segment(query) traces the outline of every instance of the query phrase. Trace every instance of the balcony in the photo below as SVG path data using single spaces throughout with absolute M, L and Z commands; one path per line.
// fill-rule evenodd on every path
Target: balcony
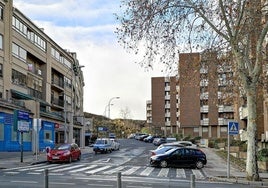
M 165 95 L 165 100 L 170 100 L 170 95 Z
M 170 117 L 170 112 L 166 112 L 165 115 L 165 117 Z
M 209 124 L 209 118 L 203 118 L 205 119 L 201 120 L 200 124 L 203 126 L 208 126 Z
M 208 113 L 209 109 L 209 106 L 207 105 L 205 105 L 201 107 L 200 110 L 201 113 Z
M 165 91 L 170 91 L 170 86 L 165 86 Z

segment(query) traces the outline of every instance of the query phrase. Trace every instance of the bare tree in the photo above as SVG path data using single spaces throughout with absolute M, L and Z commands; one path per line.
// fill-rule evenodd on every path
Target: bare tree
M 177 61 L 178 52 L 187 51 L 196 51 L 208 49 L 218 50 L 220 53 L 231 52 L 233 59 L 233 65 L 235 73 L 239 76 L 239 81 L 246 95 L 247 107 L 249 112 L 247 129 L 248 137 L 248 149 L 246 170 L 248 179 L 258 181 L 259 177 L 257 162 L 257 136 L 256 138 L 257 127 L 256 122 L 257 86 L 258 88 L 264 62 L 264 55 L 265 37 L 267 33 L 268 23 L 264 16 L 267 14 L 266 4 L 265 0 L 182 0 L 122 0 L 121 8 L 123 9 L 122 15 L 116 15 L 121 24 L 116 31 L 120 43 L 127 49 L 131 49 L 137 54 L 141 48 L 145 58 L 139 63 L 144 67 L 151 67 L 155 66 L 157 61 L 163 63 L 169 68 Z

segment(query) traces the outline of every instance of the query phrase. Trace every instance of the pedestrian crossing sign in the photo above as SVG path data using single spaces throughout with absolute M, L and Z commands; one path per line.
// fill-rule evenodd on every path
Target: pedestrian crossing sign
M 231 135 L 235 135 L 239 134 L 239 123 L 237 122 L 230 122 L 232 121 L 228 122 L 228 134 Z

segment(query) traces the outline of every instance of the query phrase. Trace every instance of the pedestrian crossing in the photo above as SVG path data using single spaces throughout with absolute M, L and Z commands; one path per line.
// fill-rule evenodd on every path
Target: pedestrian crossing
M 128 165 L 124 166 L 112 165 L 102 165 L 90 163 L 86 163 L 56 164 L 51 164 L 43 163 L 45 164 L 32 165 L 7 169 L 3 169 L 2 172 L 8 174 L 12 174 L 25 173 L 29 175 L 36 175 L 43 174 L 44 170 L 48 168 L 49 175 L 53 175 L 57 176 L 67 174 L 74 175 L 78 173 L 86 175 L 116 175 L 119 171 L 124 176 L 136 176 L 157 177 L 176 178 L 185 179 L 190 178 L 191 174 L 195 175 L 196 179 L 206 179 L 206 173 L 201 169 L 193 169 L 171 168 L 156 168 L 148 166 L 132 166 Z

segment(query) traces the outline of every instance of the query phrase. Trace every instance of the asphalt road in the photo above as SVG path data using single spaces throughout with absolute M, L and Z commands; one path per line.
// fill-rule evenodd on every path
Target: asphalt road
M 113 151 L 112 153 L 100 154 L 91 153 L 83 156 L 82 160 L 74 162 L 70 164 L 43 164 L 0 170 L 0 187 L 17 187 L 21 188 L 41 187 L 45 187 L 46 183 L 50 187 L 54 188 L 69 187 L 92 187 L 96 188 L 101 187 L 103 188 L 108 187 L 144 188 L 183 187 L 189 187 L 194 182 L 197 187 L 250 187 L 252 186 L 246 185 L 234 184 L 226 182 L 215 182 L 210 180 L 211 173 L 213 175 L 226 174 L 226 164 L 220 159 L 209 149 L 202 148 L 207 155 L 208 163 L 205 168 L 200 170 L 196 169 L 154 168 L 149 166 L 149 160 L 150 150 L 157 148 L 152 144 L 130 139 L 120 140 L 121 147 L 119 151 Z M 48 176 L 45 176 L 44 169 L 48 169 Z M 194 174 L 195 181 L 190 181 Z

